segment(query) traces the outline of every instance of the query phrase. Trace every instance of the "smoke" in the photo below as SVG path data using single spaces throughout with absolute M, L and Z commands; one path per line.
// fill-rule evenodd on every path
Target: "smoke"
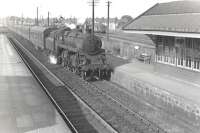
M 55 56 L 51 55 L 50 54 L 49 59 L 50 63 L 53 64 L 57 64 L 57 58 Z

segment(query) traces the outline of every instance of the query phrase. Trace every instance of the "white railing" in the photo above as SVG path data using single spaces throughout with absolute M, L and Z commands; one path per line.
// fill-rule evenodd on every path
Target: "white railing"
M 187 62 L 188 64 L 186 64 L 186 60 L 186 59 L 177 58 L 173 58 L 165 56 L 156 55 L 155 57 L 155 61 L 159 63 L 170 65 L 175 66 L 186 69 L 195 71 L 200 72 L 200 61 L 196 61 L 196 65 L 193 60 Z M 189 64 L 190 62 L 191 64 L 190 66 Z

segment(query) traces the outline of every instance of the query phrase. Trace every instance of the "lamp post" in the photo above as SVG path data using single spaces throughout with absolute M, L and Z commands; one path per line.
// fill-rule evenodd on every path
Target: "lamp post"
M 136 54 L 137 51 L 140 47 L 136 45 L 135 47 L 134 45 L 134 57 L 136 58 L 137 55 Z
M 49 26 L 49 13 L 50 15 L 49 11 L 48 11 L 47 24 L 48 28 Z
M 38 7 L 37 7 L 36 20 L 36 25 L 38 26 L 39 25 L 38 14 Z

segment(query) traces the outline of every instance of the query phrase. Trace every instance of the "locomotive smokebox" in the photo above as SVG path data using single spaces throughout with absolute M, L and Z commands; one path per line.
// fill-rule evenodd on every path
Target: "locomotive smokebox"
M 101 49 L 102 45 L 101 39 L 98 37 L 94 35 L 93 37 L 91 34 L 89 34 L 87 35 L 86 36 L 83 41 L 82 51 L 89 54 L 89 55 L 93 55 L 99 53 Z

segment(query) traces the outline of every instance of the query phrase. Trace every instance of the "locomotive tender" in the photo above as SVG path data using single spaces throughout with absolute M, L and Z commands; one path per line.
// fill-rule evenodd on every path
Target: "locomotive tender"
M 56 61 L 55 63 L 60 64 L 75 73 L 79 75 L 84 79 L 109 79 L 111 71 L 111 69 L 108 64 L 106 58 L 105 50 L 101 48 L 102 44 L 101 39 L 98 37 L 89 33 L 83 33 L 79 30 L 76 29 L 72 30 L 71 29 L 67 27 L 57 28 L 48 28 L 35 26 L 31 27 L 27 26 L 13 26 L 15 27 L 10 27 L 10 31 L 11 30 L 25 38 L 25 39 L 30 40 L 35 47 L 36 49 L 40 49 L 47 52 L 49 56 L 49 57 L 53 57 L 57 60 Z

